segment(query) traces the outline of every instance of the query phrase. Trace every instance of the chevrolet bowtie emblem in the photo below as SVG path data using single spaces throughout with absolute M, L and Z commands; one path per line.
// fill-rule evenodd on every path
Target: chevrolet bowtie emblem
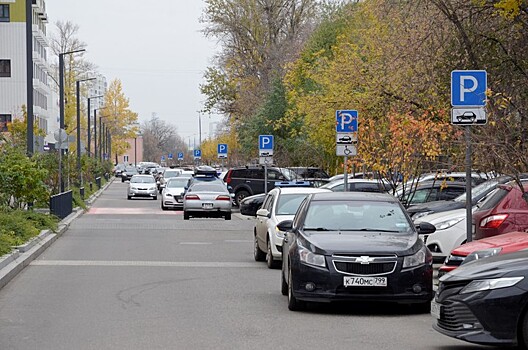
M 362 256 L 360 257 L 356 257 L 356 263 L 365 264 L 369 264 L 375 260 L 375 258 L 372 258 L 368 256 Z

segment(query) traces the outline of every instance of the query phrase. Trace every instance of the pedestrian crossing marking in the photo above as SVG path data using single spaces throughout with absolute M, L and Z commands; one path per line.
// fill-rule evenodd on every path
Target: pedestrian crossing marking
M 159 208 L 130 208 L 126 207 L 120 208 L 113 208 L 95 207 L 91 207 L 87 213 L 87 215 L 154 215 L 180 215 L 184 212 L 180 211 L 170 210 L 164 211 Z

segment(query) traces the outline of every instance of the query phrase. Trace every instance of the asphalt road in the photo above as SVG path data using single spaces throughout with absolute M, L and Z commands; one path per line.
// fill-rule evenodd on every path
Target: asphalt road
M 161 212 L 160 200 L 140 199 L 126 201 L 126 185 L 115 181 L 96 202 L 90 211 L 75 221 L 67 232 L 0 292 L 0 349 L 37 349 L 41 350 L 80 349 L 351 349 L 414 349 L 465 350 L 482 348 L 442 336 L 431 329 L 432 319 L 429 314 L 415 314 L 406 307 L 381 304 L 354 304 L 316 305 L 301 313 L 288 311 L 286 298 L 280 294 L 280 270 L 268 270 L 264 264 L 254 262 L 252 254 L 252 222 L 234 214 L 232 221 L 217 219 L 193 219 L 184 222 L 181 212 Z

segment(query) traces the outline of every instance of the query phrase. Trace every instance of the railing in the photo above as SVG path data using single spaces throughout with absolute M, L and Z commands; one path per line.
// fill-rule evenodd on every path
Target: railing
M 73 212 L 73 197 L 71 189 L 70 191 L 60 193 L 56 195 L 50 197 L 50 212 L 61 219 L 65 218 Z

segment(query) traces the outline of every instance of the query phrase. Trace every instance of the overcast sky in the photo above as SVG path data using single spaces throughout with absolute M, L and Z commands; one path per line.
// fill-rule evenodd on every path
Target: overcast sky
M 57 20 L 70 21 L 80 26 L 78 37 L 87 44 L 87 59 L 98 66 L 100 73 L 106 76 L 108 83 L 115 78 L 121 79 L 126 96 L 130 99 L 131 109 L 139 114 L 141 122 L 149 120 L 154 112 L 159 118 L 177 126 L 179 134 L 192 144 L 194 137 L 198 143 L 198 112 L 202 107 L 205 97 L 200 94 L 199 88 L 205 68 L 210 65 L 217 48 L 216 41 L 206 39 L 200 31 L 204 26 L 198 22 L 205 4 L 203 0 L 161 0 L 149 1 L 127 0 L 92 0 L 83 2 L 68 0 L 46 0 L 47 12 L 49 20 L 48 32 L 53 31 Z M 222 120 L 219 116 L 202 116 L 202 138 L 205 139 L 210 129 L 210 124 Z

